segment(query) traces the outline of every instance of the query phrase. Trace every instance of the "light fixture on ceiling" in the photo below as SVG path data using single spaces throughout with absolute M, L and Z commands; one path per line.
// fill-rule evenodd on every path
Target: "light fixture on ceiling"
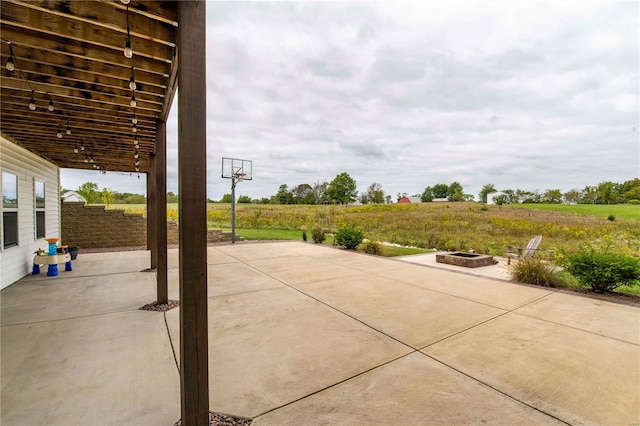
M 128 5 L 130 2 L 130 0 L 121 0 L 122 3 L 126 5 Z
M 137 128 L 135 124 L 132 126 L 132 131 L 133 133 L 137 133 Z
M 131 120 L 133 125 L 137 125 L 138 121 L 137 116 L 134 111 L 134 114 L 132 118 L 132 120 Z
M 132 95 L 130 103 L 130 106 L 134 108 L 137 106 L 136 98 L 135 97 L 135 93 L 133 94 Z
M 85 153 L 84 162 L 84 163 L 88 163 L 89 161 L 88 157 Z
M 51 95 L 49 95 L 49 103 L 47 109 L 51 112 L 55 111 L 54 110 L 54 106 Z
M 58 124 L 57 137 L 59 139 L 61 139 L 63 135 L 62 134 L 60 126 L 60 124 Z
M 134 153 L 134 159 L 138 159 L 139 158 L 139 154 L 137 148 Z
M 79 152 L 78 143 L 76 142 L 73 152 L 77 154 Z
M 9 41 L 8 45 L 10 50 L 10 55 L 8 59 L 7 58 L 6 69 L 9 71 L 13 71 L 15 68 L 15 60 L 13 52 L 11 43 Z
M 134 70 L 132 66 L 131 73 L 131 74 L 129 82 L 129 87 L 131 90 L 135 90 L 137 89 L 137 85 L 135 81 L 134 74 Z
M 34 90 L 32 90 L 31 93 L 31 97 L 28 105 L 30 110 L 32 111 L 36 110 L 36 105 L 34 99 Z
M 139 147 L 139 142 L 137 138 L 135 138 L 134 141 L 134 146 L 137 150 Z
M 124 3 L 127 5 L 126 10 L 127 32 L 127 40 L 125 44 L 124 55 L 127 58 L 132 58 L 133 54 L 132 46 L 130 38 L 129 16 L 129 14 L 128 9 L 129 11 L 128 3 Z
M 71 122 L 67 121 L 66 132 L 67 135 L 71 135 L 70 123 Z
M 82 141 L 81 140 L 80 146 L 80 150 L 84 151 L 85 149 L 85 147 Z

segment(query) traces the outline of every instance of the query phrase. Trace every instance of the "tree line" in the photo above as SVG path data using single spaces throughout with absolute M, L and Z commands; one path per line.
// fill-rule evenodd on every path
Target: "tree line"
M 484 185 L 479 194 L 479 200 L 486 203 L 490 193 L 501 192 L 494 199 L 495 203 L 500 205 L 505 204 L 530 203 L 557 204 L 624 204 L 629 203 L 636 204 L 640 204 L 640 178 L 636 178 L 620 183 L 616 183 L 609 181 L 602 182 L 595 186 L 587 186 L 581 190 L 575 188 L 563 193 L 560 189 L 548 189 L 542 193 L 536 190 L 532 191 L 517 189 L 504 189 L 499 192 L 493 184 Z
M 500 192 L 493 199 L 496 204 L 538 203 L 549 204 L 622 204 L 627 203 L 640 204 L 640 178 L 636 178 L 620 183 L 606 181 L 594 186 L 587 186 L 580 190 L 575 188 L 565 192 L 558 189 L 548 189 L 543 192 L 518 189 L 504 189 L 497 191 L 495 184 L 486 184 L 478 194 L 480 202 L 487 202 L 489 194 Z M 363 204 L 383 204 L 392 202 L 392 196 L 385 193 L 380 183 L 374 181 L 365 191 L 358 193 L 356 181 L 346 172 L 342 172 L 329 182 L 319 181 L 313 184 L 304 183 L 296 185 L 291 188 L 286 184 L 282 184 L 274 196 L 255 199 L 241 194 L 237 199 L 237 203 L 290 204 L 349 204 L 357 201 Z M 113 191 L 109 188 L 99 189 L 95 182 L 85 182 L 76 191 L 90 204 L 146 204 L 146 196 L 139 194 Z M 431 202 L 435 200 L 446 200 L 451 202 L 475 200 L 473 195 L 465 193 L 462 185 L 455 181 L 449 184 L 441 183 L 426 187 L 422 193 L 412 195 L 424 202 Z M 167 192 L 167 203 L 178 203 L 178 194 Z M 219 203 L 231 203 L 231 194 L 224 194 Z M 396 202 L 409 194 L 397 193 Z M 207 199 L 211 204 L 217 201 Z M 67 191 L 61 188 L 61 193 Z

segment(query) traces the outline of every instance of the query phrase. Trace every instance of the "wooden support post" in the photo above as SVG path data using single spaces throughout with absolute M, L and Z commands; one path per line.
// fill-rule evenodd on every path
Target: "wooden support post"
M 168 296 L 167 231 L 167 206 L 166 183 L 166 123 L 158 119 L 156 127 L 155 154 L 155 184 L 156 188 L 155 205 L 155 217 L 156 255 L 157 303 L 168 303 Z
M 206 204 L 206 52 L 205 0 L 178 2 L 178 63 L 180 67 L 178 81 L 178 98 L 179 116 L 178 131 L 179 201 L 179 236 L 180 240 L 179 255 L 180 290 L 180 349 L 181 415 L 183 426 L 208 425 L 209 400 L 208 381 L 208 326 L 207 303 L 207 237 Z
M 155 157 L 152 153 L 149 160 L 149 170 L 147 174 L 147 249 L 151 251 L 150 256 L 150 266 L 153 270 L 157 268 L 157 250 L 156 239 L 157 241 L 156 230 L 157 227 L 156 222 L 156 182 Z

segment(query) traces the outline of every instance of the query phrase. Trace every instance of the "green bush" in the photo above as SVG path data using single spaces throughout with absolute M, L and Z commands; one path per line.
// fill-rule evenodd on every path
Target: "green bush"
M 347 225 L 339 228 L 335 236 L 335 240 L 336 244 L 352 250 L 356 249 L 362 241 L 364 237 L 362 231 L 358 229 L 353 225 Z
M 633 199 L 629 201 L 629 204 L 636 205 L 640 205 L 640 200 L 634 199 Z
M 308 239 L 307 235 L 306 230 L 303 230 L 302 233 L 302 237 L 303 241 L 307 241 L 307 237 Z
M 511 278 L 518 282 L 543 286 L 554 287 L 562 287 L 566 285 L 565 279 L 552 263 L 536 258 L 525 258 L 512 264 L 510 270 Z
M 382 253 L 381 245 L 378 242 L 374 241 L 367 241 L 363 243 L 362 244 L 360 248 L 361 250 L 362 251 L 369 254 L 377 255 L 381 255 Z
M 615 219 L 616 219 L 614 215 L 608 215 L 607 219 L 610 221 L 615 221 Z
M 640 260 L 619 254 L 606 251 L 600 252 L 593 250 L 566 255 L 563 264 L 567 271 L 573 275 L 582 284 L 589 287 L 596 293 L 603 293 L 608 292 L 622 285 L 634 285 L 640 278 Z
M 312 227 L 311 233 L 312 231 L 312 239 L 314 243 L 321 243 L 325 240 L 326 236 L 325 235 L 325 230 L 321 227 L 317 226 L 313 228 Z

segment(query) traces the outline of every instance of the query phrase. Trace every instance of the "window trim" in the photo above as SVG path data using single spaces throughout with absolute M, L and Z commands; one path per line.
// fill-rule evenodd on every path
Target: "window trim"
M 2 214 L 0 216 L 2 224 L 0 232 L 0 239 L 1 241 L 0 250 L 5 250 L 20 246 L 19 223 L 19 207 L 20 203 L 19 198 L 19 174 L 9 170 L 2 169 L 0 172 L 0 185 L 2 188 L 2 193 L 3 199 L 1 204 L 0 202 L 0 210 Z M 4 174 L 15 176 L 16 206 L 17 207 L 5 207 L 4 202 Z M 4 217 L 5 213 L 15 213 L 16 221 L 16 243 L 9 246 L 5 246 Z
M 46 234 L 46 186 L 45 182 L 38 179 L 34 177 L 34 228 L 34 233 L 35 241 L 45 238 Z M 38 235 L 38 212 L 42 212 L 44 217 L 42 233 L 42 237 Z M 45 206 L 41 207 L 38 207 L 38 183 L 42 184 L 42 200 Z

